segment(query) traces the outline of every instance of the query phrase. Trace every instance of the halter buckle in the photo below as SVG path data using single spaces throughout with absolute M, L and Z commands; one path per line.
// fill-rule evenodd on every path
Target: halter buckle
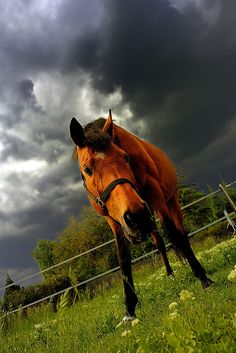
M 105 209 L 106 205 L 105 207 L 105 204 L 100 197 L 98 197 L 96 198 L 96 202 L 101 208 Z

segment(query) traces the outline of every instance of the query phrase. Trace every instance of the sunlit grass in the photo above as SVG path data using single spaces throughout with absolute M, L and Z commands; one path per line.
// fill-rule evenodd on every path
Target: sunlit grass
M 123 293 L 121 280 L 114 280 L 111 287 L 101 286 L 92 300 L 89 299 L 89 293 L 84 293 L 83 298 L 73 306 L 68 307 L 66 296 L 62 299 L 57 313 L 52 312 L 50 304 L 28 310 L 27 315 L 21 312 L 1 322 L 2 328 L 0 332 L 0 353 L 43 353 L 73 353 L 104 353 L 108 352 L 121 353 L 136 353 L 167 352 L 186 353 L 201 352 L 214 353 L 219 352 L 232 353 L 236 351 L 236 315 L 236 283 L 234 279 L 234 275 L 236 259 L 236 237 L 215 245 L 212 249 L 212 241 L 208 240 L 205 244 L 194 244 L 195 249 L 199 250 L 197 255 L 205 266 L 210 276 L 215 282 L 213 286 L 206 290 L 202 290 L 200 282 L 194 279 L 188 266 L 183 266 L 174 255 L 170 256 L 176 277 L 167 277 L 163 268 L 158 260 L 137 267 L 133 274 L 140 302 L 137 311 L 137 320 L 130 324 L 119 323 L 124 314 Z

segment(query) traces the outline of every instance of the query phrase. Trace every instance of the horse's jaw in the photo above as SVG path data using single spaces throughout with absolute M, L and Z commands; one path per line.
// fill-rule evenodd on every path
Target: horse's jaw
M 138 244 L 146 241 L 148 236 L 150 236 L 152 232 L 156 229 L 155 221 L 152 214 L 150 210 L 145 202 L 143 202 L 142 207 L 137 207 L 136 212 L 127 211 L 123 213 L 123 216 L 120 222 L 126 237 L 130 242 L 134 244 Z
M 134 245 L 136 245 L 145 242 L 150 235 L 151 237 L 151 234 L 154 229 L 154 227 L 149 231 L 144 233 L 142 232 L 138 229 L 135 231 L 132 230 L 127 227 L 122 227 L 124 232 L 125 237 Z
M 148 236 L 149 236 L 149 234 L 144 237 L 140 238 L 135 237 L 129 238 L 128 238 L 129 240 L 133 245 L 137 245 L 142 243 L 146 241 Z

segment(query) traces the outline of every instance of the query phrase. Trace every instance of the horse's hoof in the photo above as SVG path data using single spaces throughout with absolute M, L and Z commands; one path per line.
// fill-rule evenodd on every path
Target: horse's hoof
M 132 322 L 137 319 L 136 318 L 135 316 L 125 315 L 123 319 L 116 325 L 116 328 L 118 328 L 129 323 L 133 323 Z
M 208 288 L 212 284 L 215 282 L 213 281 L 209 278 L 206 277 L 204 280 L 201 280 L 202 288 L 204 289 Z
M 124 323 L 129 322 L 130 322 L 136 319 L 136 317 L 135 316 L 125 315 L 123 319 L 122 318 L 122 322 L 126 322 Z

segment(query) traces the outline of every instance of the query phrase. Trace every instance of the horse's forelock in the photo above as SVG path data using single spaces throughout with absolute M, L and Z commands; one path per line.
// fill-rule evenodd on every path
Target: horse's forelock
M 87 137 L 86 138 L 85 145 L 89 147 L 93 150 L 97 152 L 106 152 L 109 146 L 111 141 L 109 136 L 107 134 L 100 130 L 101 131 L 94 131 L 85 136 Z
M 106 120 L 106 119 L 101 117 L 101 118 L 95 120 L 89 123 L 85 126 L 84 127 L 84 133 L 86 134 L 91 130 L 102 130 L 103 126 L 104 127 Z
M 102 129 L 106 121 L 107 120 L 103 118 L 99 118 L 93 122 L 89 123 L 84 127 L 84 131 L 86 139 L 85 142 L 85 146 L 89 147 L 93 150 L 97 152 L 106 152 L 110 144 L 111 140 L 108 134 L 103 131 Z M 75 147 L 73 152 L 72 157 L 74 161 L 78 161 L 78 157 L 77 148 Z
M 106 152 L 109 146 L 111 141 L 109 135 L 102 130 L 103 126 L 105 125 L 106 119 L 102 118 L 100 118 L 88 124 L 84 127 L 85 138 L 86 137 L 85 145 L 97 152 Z

